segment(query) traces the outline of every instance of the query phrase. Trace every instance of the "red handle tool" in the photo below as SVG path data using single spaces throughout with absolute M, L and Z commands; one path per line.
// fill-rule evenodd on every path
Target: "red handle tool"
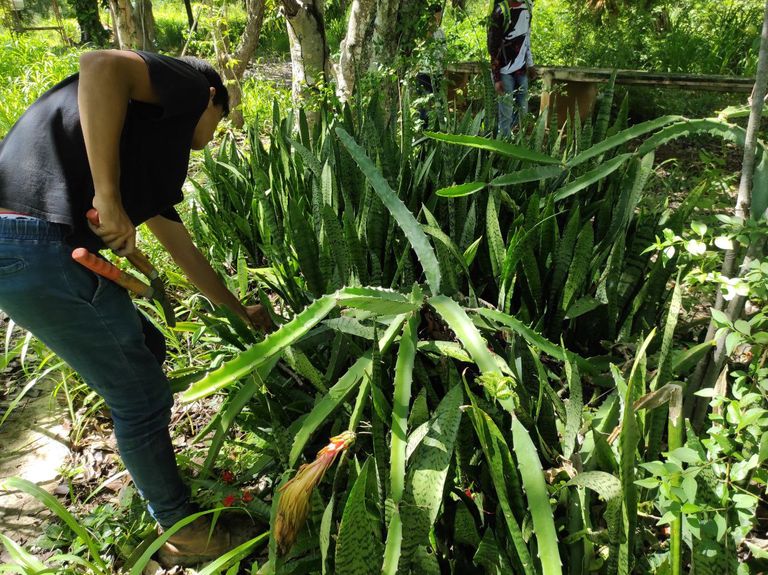
M 142 297 L 153 298 L 155 290 L 135 277 L 124 272 L 109 262 L 103 259 L 98 257 L 83 247 L 75 249 L 72 253 L 72 258 L 83 266 L 100 275 L 115 282 L 122 287 Z
M 163 283 L 156 269 L 145 255 L 137 249 L 127 257 L 131 264 L 135 267 L 151 281 L 149 286 L 137 278 L 124 272 L 109 262 L 89 252 L 84 248 L 76 248 L 72 254 L 72 258 L 94 272 L 113 281 L 119 285 L 140 296 L 157 300 L 163 308 L 168 324 L 172 327 L 176 325 L 174 310 L 166 295 Z M 97 209 L 91 209 L 85 214 L 91 225 L 100 226 L 99 215 Z

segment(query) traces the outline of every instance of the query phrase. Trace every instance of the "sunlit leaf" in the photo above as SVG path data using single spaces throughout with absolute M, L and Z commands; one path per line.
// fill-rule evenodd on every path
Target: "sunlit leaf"
M 558 159 L 539 153 L 524 147 L 508 143 L 498 139 L 475 136 L 450 134 L 430 132 L 425 132 L 425 135 L 436 140 L 490 151 L 506 156 L 526 161 L 545 164 L 560 164 Z

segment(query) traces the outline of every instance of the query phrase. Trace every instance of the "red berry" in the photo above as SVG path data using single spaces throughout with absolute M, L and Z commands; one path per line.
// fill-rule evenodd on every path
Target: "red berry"
M 224 483 L 229 484 L 233 483 L 235 478 L 233 473 L 229 470 L 223 470 L 221 473 L 221 478 Z

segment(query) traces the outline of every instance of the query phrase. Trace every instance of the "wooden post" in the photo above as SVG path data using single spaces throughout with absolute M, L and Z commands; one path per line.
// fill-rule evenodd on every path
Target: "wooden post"
M 188 26 L 191 31 L 195 22 L 191 5 L 191 0 L 184 0 L 184 3 L 188 21 Z
M 542 73 L 542 90 L 540 98 L 540 107 L 539 114 L 543 119 L 544 125 L 547 126 L 548 122 L 549 108 L 551 104 L 551 94 L 553 85 L 554 73 L 553 71 L 547 70 Z

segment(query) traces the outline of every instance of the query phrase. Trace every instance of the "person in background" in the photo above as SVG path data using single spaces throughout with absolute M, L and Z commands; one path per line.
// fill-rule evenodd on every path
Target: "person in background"
M 198 511 L 178 470 L 169 429 L 173 396 L 162 366 L 166 350 L 162 336 L 135 308 L 126 290 L 72 260 L 73 247 L 85 247 L 94 251 L 107 248 L 124 257 L 135 250 L 136 226 L 144 222 L 186 275 L 214 304 L 227 306 L 255 326 L 266 327 L 262 306 L 244 307 L 225 285 L 193 242 L 174 207 L 183 200 L 182 185 L 186 177 L 191 149 L 203 149 L 212 139 L 217 126 L 229 110 L 229 96 L 218 73 L 206 62 L 191 58 L 178 59 L 147 52 L 109 50 L 83 53 L 79 72 L 48 90 L 28 108 L 0 144 L 0 308 L 19 325 L 27 329 L 78 372 L 88 385 L 103 397 L 111 413 L 120 456 L 160 528 L 165 529 Z M 186 565 L 216 558 L 231 548 L 230 533 L 219 524 L 215 530 L 204 515 L 172 535 L 159 554 L 163 564 Z M 92 207 L 98 211 L 99 223 L 90 223 L 85 216 Z
M 529 78 L 534 79 L 536 75 L 530 44 L 532 1 L 528 0 L 519 1 L 513 0 L 501 0 L 495 7 L 491 15 L 488 29 L 487 40 L 488 51 L 491 59 L 491 70 L 495 91 L 499 95 L 498 110 L 498 130 L 501 137 L 509 137 L 513 129 L 528 111 L 528 94 Z
M 428 9 L 432 17 L 429 22 L 425 43 L 422 47 L 421 55 L 419 61 L 419 71 L 416 76 L 419 92 L 422 97 L 426 97 L 431 94 L 435 94 L 435 90 L 439 87 L 443 76 L 446 51 L 446 36 L 441 26 L 443 14 L 442 4 L 432 4 Z M 427 106 L 423 104 L 419 106 L 419 114 L 423 124 L 423 130 L 428 128 L 428 115 Z

